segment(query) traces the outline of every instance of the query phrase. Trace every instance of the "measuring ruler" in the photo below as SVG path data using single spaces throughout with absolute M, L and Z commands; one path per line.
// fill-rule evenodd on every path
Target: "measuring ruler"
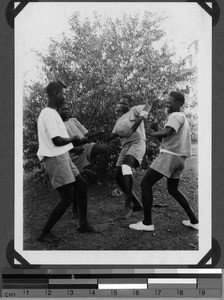
M 73 269 L 68 270 L 56 269 L 40 269 L 38 270 L 4 270 L 1 274 L 1 297 L 14 297 L 23 298 L 42 297 L 46 298 L 55 297 L 88 297 L 92 298 L 109 297 L 149 297 L 166 297 L 177 298 L 181 297 L 202 298 L 221 298 L 222 294 L 222 269 L 168 269 L 138 269 L 134 270 L 126 269 L 110 269 L 106 270 L 94 269 Z

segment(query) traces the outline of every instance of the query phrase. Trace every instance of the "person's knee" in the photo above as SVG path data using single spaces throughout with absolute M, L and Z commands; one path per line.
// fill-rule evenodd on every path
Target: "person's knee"
M 125 164 L 122 164 L 121 168 L 123 176 L 128 175 L 132 175 L 133 173 L 132 174 L 132 169 L 129 165 Z
M 148 189 L 148 188 L 152 188 L 154 184 L 154 183 L 151 177 L 146 175 L 148 174 L 146 173 L 143 178 L 141 182 L 141 187 L 142 191 L 144 191 Z
M 95 144 L 93 150 L 94 148 L 94 154 L 97 155 L 104 154 L 108 154 L 109 150 L 109 149 L 108 145 L 104 144 Z
M 101 145 L 102 149 L 103 154 L 104 153 L 108 153 L 109 151 L 109 146 L 105 144 L 103 144 Z
M 60 197 L 61 195 L 61 200 L 58 205 L 59 206 L 61 210 L 65 211 L 71 204 L 73 199 L 73 195 L 72 194 L 68 195 L 70 194 L 61 194 Z

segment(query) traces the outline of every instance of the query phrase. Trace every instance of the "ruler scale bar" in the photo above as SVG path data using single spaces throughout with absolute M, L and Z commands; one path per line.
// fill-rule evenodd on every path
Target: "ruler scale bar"
M 176 284 L 149 284 L 148 286 L 149 290 L 150 288 L 157 289 L 197 289 L 196 283 L 195 285 L 193 284 L 180 284 L 182 285 Z
M 159 278 L 151 278 L 153 279 L 148 279 L 148 283 L 151 284 L 151 283 L 154 284 L 158 283 L 160 284 L 164 284 L 162 283 L 167 284 L 171 283 L 174 284 L 172 283 L 178 284 L 176 283 L 181 284 L 196 284 L 197 282 L 197 280 L 192 278 L 185 278 L 187 279 L 179 278 L 165 278 L 167 279 L 162 278 L 158 279 Z
M 48 284 L 49 280 L 47 278 L 45 279 L 35 278 L 37 279 L 29 278 L 13 278 L 11 279 L 2 279 L 2 283 L 8 284 L 19 283 L 30 283 L 30 282 L 42 284 Z
M 97 284 L 93 285 L 92 283 L 92 285 L 82 284 L 73 285 L 59 284 L 55 284 L 53 285 L 49 284 L 48 287 L 48 289 L 98 289 L 98 285 Z
M 183 297 L 200 298 L 200 297 L 208 299 L 212 298 L 217 297 L 221 298 L 222 295 L 221 290 L 204 290 L 205 294 L 200 295 L 198 290 L 170 290 L 172 289 L 155 290 L 96 290 L 91 291 L 85 290 L 71 290 L 67 291 L 63 290 L 50 290 L 42 289 L 44 290 L 35 289 L 23 291 L 24 290 L 16 290 L 10 289 L 12 290 L 2 289 L 2 297 L 18 297 L 22 299 L 32 297 L 30 298 L 36 297 L 40 298 L 51 297 L 57 297 L 61 298 L 68 297 L 72 298 L 81 297 L 88 297 L 95 298 L 116 296 L 117 297 L 124 297 L 128 298 L 134 297 L 136 300 L 136 297 L 148 297 L 146 298 L 153 297 L 151 298 L 160 297 L 169 297 L 173 298 L 178 297 L 176 298 Z M 95 294 L 91 294 L 92 291 Z
M 80 269 L 76 268 L 78 269 L 67 269 L 69 270 L 61 269 L 36 269 L 35 272 L 38 275 L 49 274 L 53 273 L 54 274 L 63 275 L 68 274 L 66 275 L 75 274 L 129 274 L 157 274 L 161 273 L 166 274 L 166 273 L 171 274 L 171 273 L 182 274 L 188 273 L 193 274 L 201 273 L 206 274 L 222 274 L 222 269 L 217 269 L 207 268 L 199 269 L 195 268 L 191 269 L 183 269 L 185 268 L 177 269 L 147 269 L 149 268 L 139 269 L 130 268 L 128 269 L 122 268 L 118 269 L 114 268 L 109 269 L 103 268 L 105 269 L 92 269 L 84 268 Z M 10 274 L 14 274 L 14 275 L 18 274 L 20 275 L 24 273 L 21 269 L 14 269 L 13 271 L 10 269 L 4 269 L 0 272 L 5 275 Z M 28 269 L 24 270 L 25 275 L 29 274 L 33 276 L 33 271 Z
M 47 289 L 48 287 L 48 285 L 40 285 L 34 284 L 26 285 L 28 284 L 24 285 L 18 285 L 14 284 L 12 285 L 2 285 L 2 289 L 23 289 L 21 290 L 26 289 Z
M 26 298 L 39 297 L 48 298 L 55 297 L 62 298 L 66 297 L 75 298 L 79 297 L 104 298 L 116 297 L 131 298 L 141 297 L 152 298 L 156 297 L 159 298 L 167 297 L 172 298 L 210 298 L 221 297 L 222 293 L 222 270 L 210 269 L 174 269 L 170 270 L 166 269 L 152 270 L 146 269 L 141 273 L 135 270 L 130 273 L 123 269 L 116 273 L 116 270 L 107 270 L 101 273 L 101 269 L 89 270 L 85 269 L 81 270 L 77 269 L 67 270 L 41 269 L 36 274 L 36 270 L 16 270 L 15 274 L 13 270 L 9 270 L 5 273 L 1 273 L 2 277 L 0 282 L 1 288 L 0 290 L 2 297 L 13 297 Z
M 70 283 L 70 285 L 83 284 L 93 284 L 97 285 L 98 284 L 98 280 L 96 279 L 49 279 L 49 284 L 65 284 L 69 285 Z
M 85 274 L 75 274 L 74 272 L 74 275 L 75 279 L 96 278 L 96 279 L 101 278 L 153 278 L 222 278 L 222 274 L 118 274 Z M 71 274 L 28 274 L 30 275 L 24 274 L 2 274 L 2 279 L 44 279 L 42 278 L 49 279 L 69 279 L 73 278 Z
M 99 284 L 99 289 L 115 290 L 120 289 L 147 289 L 147 284 Z
M 132 284 L 136 283 L 137 284 L 147 284 L 148 282 L 147 278 L 121 278 L 117 277 L 119 278 L 110 278 L 110 279 L 108 278 L 98 279 L 98 283 L 101 284 L 111 284 L 109 283 L 116 284 L 120 284 L 124 283 L 123 284 L 127 283 Z
M 222 275 L 220 274 L 210 274 L 212 275 L 206 274 L 119 274 L 119 276 L 115 274 L 77 274 L 76 273 L 75 278 L 79 279 L 86 278 L 118 278 L 116 277 L 124 278 L 222 278 Z

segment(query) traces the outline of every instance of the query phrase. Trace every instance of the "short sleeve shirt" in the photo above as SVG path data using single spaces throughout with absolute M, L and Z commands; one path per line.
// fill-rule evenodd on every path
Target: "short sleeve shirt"
M 170 127 L 174 129 L 174 132 L 169 136 L 162 139 L 162 142 L 160 151 L 163 152 L 163 150 L 175 153 L 176 154 L 185 157 L 190 157 L 191 155 L 191 138 L 189 125 L 188 121 L 186 117 L 183 113 L 179 112 L 174 112 L 169 115 L 167 121 L 165 125 L 165 127 Z
M 127 120 L 128 123 L 129 121 L 133 122 L 139 117 L 141 112 L 144 109 L 145 105 L 139 105 L 131 108 L 128 112 L 124 114 L 117 120 L 112 132 L 112 133 L 116 133 L 116 130 L 118 126 L 126 120 Z M 145 140 L 146 138 L 145 131 L 144 122 L 142 121 L 137 129 L 130 137 L 120 138 L 121 144 L 122 146 L 129 142 L 135 141 L 138 140 Z
M 67 130 L 60 116 L 56 110 L 48 107 L 45 107 L 41 112 L 38 118 L 38 136 L 39 146 L 37 154 L 39 159 L 43 160 L 45 156 L 48 157 L 52 157 L 60 155 L 65 153 L 72 149 L 73 147 L 72 143 L 62 146 L 55 146 L 52 140 L 53 138 L 58 137 L 69 138 Z
M 67 130 L 70 137 L 76 135 L 81 139 L 88 133 L 88 130 L 75 118 L 71 118 L 67 121 L 63 123 L 65 124 Z M 83 145 L 76 147 L 76 149 L 83 148 L 84 148 L 84 145 Z

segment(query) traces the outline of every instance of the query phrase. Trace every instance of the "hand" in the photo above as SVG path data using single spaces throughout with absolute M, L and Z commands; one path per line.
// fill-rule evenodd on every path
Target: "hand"
M 72 153 L 74 153 L 76 155 L 81 155 L 83 153 L 84 149 L 74 149 L 76 148 L 72 149 Z
M 81 140 L 79 136 L 77 135 L 75 135 L 71 137 L 71 142 L 77 142 Z
M 146 132 L 147 135 L 151 135 L 154 131 L 151 127 L 147 127 Z
M 82 137 L 84 138 L 80 139 L 80 145 L 86 144 L 88 141 L 88 137 Z
M 99 127 L 99 132 L 100 130 L 101 134 L 104 134 L 106 131 L 107 127 L 106 123 L 105 125 L 103 125 Z
M 152 107 L 151 105 L 147 104 L 146 104 L 143 110 L 149 112 L 150 112 L 150 111 Z
M 156 123 L 151 123 L 150 126 L 151 129 L 155 131 L 158 131 L 158 124 Z

